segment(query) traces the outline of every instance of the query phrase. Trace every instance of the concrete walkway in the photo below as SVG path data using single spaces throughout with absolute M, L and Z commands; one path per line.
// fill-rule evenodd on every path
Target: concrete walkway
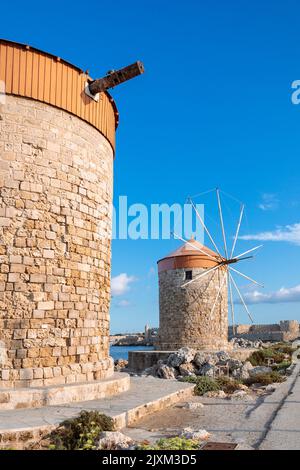
M 212 434 L 211 440 L 222 442 L 232 442 L 239 443 L 239 449 L 300 449 L 300 364 L 296 364 L 291 375 L 286 381 L 277 386 L 274 392 L 254 400 L 233 400 L 202 397 L 193 397 L 188 401 L 201 403 L 205 406 L 195 411 L 188 410 L 182 407 L 183 403 L 179 403 L 170 408 L 144 418 L 125 429 L 124 433 L 137 440 L 141 436 L 150 441 L 154 441 L 160 438 L 179 434 L 183 428 L 190 427 L 196 430 L 205 429 Z
M 296 364 L 293 376 L 293 380 L 287 393 L 284 399 L 280 405 L 277 412 L 269 426 L 269 429 L 261 443 L 258 449 L 265 450 L 300 450 L 300 364 Z
M 204 428 L 213 434 L 214 440 L 229 442 L 238 442 L 245 448 L 268 450 L 300 449 L 300 363 L 294 366 L 293 374 L 271 394 L 252 402 L 242 401 L 234 402 L 224 399 L 214 399 L 193 396 L 194 385 L 173 380 L 163 380 L 151 377 L 132 377 L 130 391 L 109 398 L 34 409 L 23 409 L 0 412 L 0 447 L 23 448 L 24 442 L 37 441 L 62 421 L 77 416 L 81 410 L 97 410 L 113 417 L 118 429 L 125 428 L 125 433 L 137 439 L 141 437 L 153 440 L 170 433 L 175 435 L 184 427 L 191 426 L 196 429 Z M 197 412 L 182 408 L 183 401 L 201 401 L 205 406 Z
M 151 377 L 133 377 L 131 380 L 131 386 L 129 391 L 114 396 L 109 398 L 61 405 L 57 406 L 49 406 L 41 408 L 31 409 L 8 410 L 0 412 L 0 437 L 1 443 L 14 442 L 20 441 L 27 435 L 33 439 L 40 434 L 40 431 L 47 432 L 64 420 L 70 418 L 77 416 L 81 410 L 97 410 L 110 416 L 113 417 L 117 428 L 120 429 L 149 414 L 167 407 L 181 400 L 187 399 L 192 396 L 194 385 L 173 380 L 164 380 Z

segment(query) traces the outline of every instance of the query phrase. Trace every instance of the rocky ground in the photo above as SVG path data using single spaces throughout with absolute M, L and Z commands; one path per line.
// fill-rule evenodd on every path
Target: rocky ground
M 185 435 L 188 431 L 193 438 L 195 432 L 206 432 L 204 441 L 231 442 L 237 442 L 244 448 L 252 447 L 256 440 L 256 433 L 254 432 L 244 437 L 243 433 L 236 433 L 237 429 L 241 429 L 241 422 L 246 422 L 247 415 L 251 409 L 257 405 L 258 399 L 246 400 L 229 400 L 225 398 L 195 397 L 188 402 L 183 402 L 141 420 L 134 425 L 122 430 L 123 433 L 135 441 L 145 440 L 152 444 L 162 438 L 168 438 L 181 435 Z
M 188 432 L 192 436 L 198 433 L 207 433 L 205 438 L 200 440 L 200 447 L 207 441 L 212 442 L 238 443 L 237 450 L 276 450 L 280 449 L 285 450 L 291 449 L 300 450 L 299 423 L 300 418 L 299 409 L 300 403 L 298 399 L 300 395 L 300 363 L 292 365 L 292 374 L 283 383 L 265 387 L 261 395 L 252 394 L 250 399 L 217 398 L 202 397 L 196 396 L 187 402 L 182 402 L 155 414 L 149 416 L 121 431 L 135 441 L 147 440 L 151 445 L 159 439 L 182 435 Z
M 265 350 L 273 347 L 271 343 L 264 343 L 260 341 L 253 342 L 242 339 L 234 339 L 230 342 L 235 349 L 234 352 L 219 351 L 210 353 L 201 351 L 197 351 L 189 347 L 185 347 L 173 353 L 165 360 L 160 360 L 153 366 L 143 371 L 140 375 L 149 375 L 165 379 L 172 379 L 183 380 L 188 377 L 195 377 L 204 376 L 209 377 L 226 376 L 233 379 L 241 380 L 245 380 L 258 375 L 271 373 L 277 362 L 271 356 L 265 360 L 263 364 L 255 365 L 248 360 L 247 355 L 244 361 L 236 359 L 236 348 L 244 348 L 245 353 L 249 347 L 249 357 L 253 348 Z M 115 362 L 115 371 L 126 371 L 128 364 L 127 360 L 120 359 Z M 283 354 L 281 359 L 288 361 L 291 359 L 289 354 Z
M 286 389 L 290 386 L 286 380 L 295 368 L 290 364 L 292 352 L 291 345 L 265 343 L 259 342 L 254 343 L 243 340 L 233 340 L 234 347 L 247 348 L 252 348 L 248 358 L 243 361 L 236 359 L 229 352 L 221 351 L 209 354 L 201 351 L 196 351 L 190 348 L 183 348 L 172 354 L 164 361 L 160 361 L 152 367 L 144 371 L 141 375 L 150 375 L 164 379 L 195 382 L 197 391 L 197 384 L 204 384 L 216 382 L 220 385 L 219 389 L 206 391 L 200 386 L 198 390 L 200 396 L 195 396 L 188 402 L 182 402 L 145 418 L 123 430 L 126 436 L 131 438 L 133 442 L 145 441 L 151 446 L 160 439 L 169 439 L 176 436 L 197 440 L 200 447 L 207 441 L 228 442 L 238 443 L 238 449 L 253 449 L 258 448 L 267 430 L 268 424 L 276 414 L 282 399 L 288 395 Z M 253 348 L 257 348 L 258 354 L 253 354 Z M 277 377 L 279 383 L 273 383 Z M 274 400 L 270 398 L 274 392 Z M 126 366 L 124 362 L 118 365 Z

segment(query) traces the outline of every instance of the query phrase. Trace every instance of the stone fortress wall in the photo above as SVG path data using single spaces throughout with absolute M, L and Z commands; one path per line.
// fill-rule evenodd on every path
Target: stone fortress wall
M 242 338 L 247 339 L 253 341 L 259 340 L 268 341 L 292 341 L 300 336 L 299 325 L 298 321 L 294 320 L 285 320 L 280 322 L 277 324 L 245 325 L 235 325 L 235 335 L 232 326 L 229 327 L 229 340 L 233 337 Z
M 107 139 L 96 129 L 81 119 L 53 106 L 30 99 L 7 95 L 5 103 L 0 106 L 0 388 L 52 385 L 96 380 L 113 374 L 113 363 L 109 355 L 110 250 L 111 209 L 113 178 L 113 150 Z

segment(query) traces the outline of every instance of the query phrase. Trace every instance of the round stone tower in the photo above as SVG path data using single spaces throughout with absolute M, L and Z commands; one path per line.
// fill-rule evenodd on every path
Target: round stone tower
M 100 93 L 98 102 L 84 92 L 89 77 L 79 69 L 59 58 L 29 47 L 6 41 L 0 41 L 0 127 L 0 370 L 0 388 L 25 387 L 78 383 L 106 378 L 113 374 L 113 363 L 109 351 L 110 258 L 111 206 L 112 201 L 115 134 L 118 117 L 115 104 L 107 92 Z
M 185 346 L 206 350 L 219 350 L 228 348 L 228 306 L 227 283 L 227 267 L 223 266 L 197 279 L 197 276 L 218 265 L 222 260 L 218 255 L 192 238 L 177 250 L 164 258 L 158 261 L 159 283 L 159 309 L 160 313 L 159 334 L 157 349 L 164 350 L 176 350 Z M 202 249 L 201 253 L 197 248 Z

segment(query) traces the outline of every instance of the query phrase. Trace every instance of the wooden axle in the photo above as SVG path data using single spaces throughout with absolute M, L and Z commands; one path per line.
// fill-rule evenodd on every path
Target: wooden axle
M 220 263 L 220 265 L 227 265 L 236 263 L 242 260 L 244 260 L 249 259 L 254 257 L 252 256 L 247 256 L 249 257 L 238 258 L 234 258 L 225 260 Z
M 126 67 L 116 71 L 112 71 L 108 73 L 105 77 L 92 81 L 89 85 L 89 90 L 92 95 L 96 95 L 98 93 L 103 92 L 108 89 L 116 86 L 135 77 L 144 73 L 144 67 L 142 62 L 138 61 Z

